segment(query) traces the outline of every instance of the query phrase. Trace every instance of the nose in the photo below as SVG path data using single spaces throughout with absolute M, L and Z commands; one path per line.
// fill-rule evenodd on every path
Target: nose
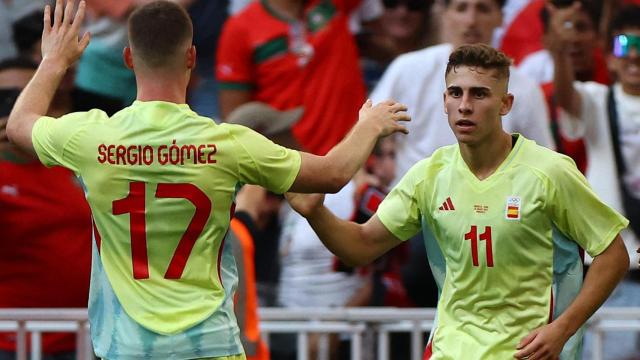
M 458 107 L 458 112 L 461 114 L 467 115 L 472 113 L 473 112 L 473 108 L 471 100 L 468 94 L 464 94 L 462 97 Z
M 462 20 L 463 20 L 465 25 L 468 26 L 474 26 L 477 22 L 478 17 L 478 13 L 476 9 L 474 7 L 470 6 L 463 12 L 462 16 Z

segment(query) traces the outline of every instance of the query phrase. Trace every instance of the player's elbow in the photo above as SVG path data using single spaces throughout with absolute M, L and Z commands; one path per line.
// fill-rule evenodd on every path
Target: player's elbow
M 15 118 L 15 116 L 11 116 L 7 119 L 6 130 L 6 135 L 9 141 L 13 143 L 15 143 L 19 135 L 19 125 Z
M 327 180 L 326 185 L 325 183 L 327 193 L 336 193 L 340 191 L 351 179 L 348 175 L 342 172 L 334 171 L 331 175 L 326 178 Z
M 596 257 L 595 261 L 598 257 L 602 257 L 608 266 L 609 270 L 614 273 L 617 279 L 620 280 L 625 276 L 629 268 L 630 263 L 629 256 L 624 242 L 619 234 L 605 251 Z

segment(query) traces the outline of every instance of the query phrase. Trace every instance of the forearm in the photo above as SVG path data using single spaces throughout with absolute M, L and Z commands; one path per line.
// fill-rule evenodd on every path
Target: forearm
M 328 209 L 324 206 L 320 206 L 313 214 L 308 216 L 307 220 L 324 245 L 334 254 L 349 266 L 358 266 L 366 264 L 373 260 L 376 257 L 370 254 L 371 247 L 368 246 L 362 230 L 363 225 L 338 218 Z
M 351 179 L 364 164 L 370 155 L 377 141 L 380 132 L 370 127 L 361 126 L 358 122 L 347 136 L 324 157 L 325 162 L 333 175 L 332 177 L 337 179 L 341 184 L 340 189 Z
M 573 68 L 570 58 L 561 52 L 563 51 L 558 51 L 556 52 L 552 52 L 554 63 L 554 94 L 557 105 L 575 117 L 581 117 L 581 98 L 574 86 L 575 77 Z
M 604 302 L 615 288 L 619 282 L 624 276 L 629 267 L 628 256 L 624 244 L 620 236 L 617 237 L 605 252 L 594 258 L 586 277 L 580 293 L 569 307 L 556 321 L 566 329 L 567 338 L 574 334 Z
M 24 150 L 32 151 L 31 138 L 31 131 L 36 121 L 41 117 L 46 115 L 53 98 L 60 83 L 66 71 L 66 66 L 52 60 L 45 58 L 40 65 L 34 76 L 19 96 L 12 110 L 7 123 L 7 134 L 10 140 Z

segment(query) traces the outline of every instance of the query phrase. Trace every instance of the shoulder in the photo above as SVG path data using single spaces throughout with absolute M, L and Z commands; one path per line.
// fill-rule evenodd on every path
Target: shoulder
M 432 178 L 438 175 L 443 170 L 448 167 L 454 162 L 459 150 L 457 144 L 451 144 L 453 145 L 444 146 L 437 149 L 431 156 L 421 160 L 412 166 L 405 176 L 411 177 L 414 183 L 419 184 L 424 182 L 428 178 Z
M 376 100 L 382 100 L 375 98 L 382 92 L 388 90 L 390 86 L 395 86 L 397 92 L 403 89 L 396 86 L 405 86 L 415 87 L 416 81 L 431 84 L 440 83 L 429 79 L 440 80 L 443 74 L 450 50 L 450 44 L 442 44 L 434 46 L 400 55 L 388 66 L 381 80 L 374 90 L 372 97 Z
M 237 29 L 242 28 L 249 29 L 254 28 L 254 22 L 265 18 L 266 12 L 263 5 L 261 1 L 253 1 L 243 9 L 235 14 L 229 17 L 225 23 L 223 28 L 230 29 Z
M 604 97 L 608 94 L 609 88 L 608 86 L 592 81 L 583 82 L 575 81 L 574 84 L 574 88 L 582 94 L 594 97 Z
M 522 70 L 512 66 L 510 69 L 510 82 L 509 84 L 511 88 L 519 90 L 526 92 L 531 91 L 531 89 L 537 89 L 541 92 L 541 88 L 539 84 Z
M 569 157 L 537 144 L 536 142 L 525 138 L 521 148 L 522 153 L 519 157 L 518 164 L 528 168 L 543 181 L 553 183 L 570 173 L 579 172 L 573 160 Z
M 448 62 L 448 57 L 451 52 L 452 48 L 450 44 L 438 44 L 440 45 L 431 46 L 423 49 L 410 52 L 398 56 L 392 63 L 394 64 L 406 66 L 417 66 L 426 67 L 431 64 L 444 63 Z

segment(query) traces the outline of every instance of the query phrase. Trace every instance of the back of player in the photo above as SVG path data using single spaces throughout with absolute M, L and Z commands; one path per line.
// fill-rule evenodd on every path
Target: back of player
M 100 110 L 71 114 L 59 119 L 41 119 L 34 128 L 34 145 L 41 159 L 48 164 L 61 164 L 82 175 L 95 223 L 96 250 L 100 261 L 94 261 L 94 286 L 91 295 L 91 316 L 103 317 L 103 326 L 94 333 L 98 344 L 110 343 L 110 336 L 122 336 L 123 343 L 132 345 L 130 350 L 145 348 L 146 331 L 138 328 L 139 339 L 122 330 L 119 318 L 109 319 L 109 310 L 118 313 L 121 305 L 127 327 L 135 327 L 131 320 L 156 333 L 168 335 L 183 332 L 213 315 L 226 299 L 225 286 L 232 286 L 221 281 L 220 270 L 224 248 L 222 240 L 227 230 L 233 198 L 239 181 L 262 184 L 274 192 L 285 192 L 296 177 L 300 161 L 299 153 L 275 145 L 247 128 L 233 125 L 216 125 L 211 119 L 200 117 L 184 105 L 158 101 L 137 102 L 110 118 Z M 212 341 L 202 341 L 204 347 L 215 347 L 230 341 L 235 336 L 226 336 Z M 118 349 L 114 355 L 132 355 L 128 349 Z M 154 342 L 146 347 L 151 350 L 162 343 L 154 336 Z M 234 323 L 232 328 L 225 331 L 238 332 Z M 225 316 L 232 316 L 232 311 L 223 311 Z M 190 339 L 197 342 L 206 339 Z M 95 284 L 102 284 L 99 290 Z

